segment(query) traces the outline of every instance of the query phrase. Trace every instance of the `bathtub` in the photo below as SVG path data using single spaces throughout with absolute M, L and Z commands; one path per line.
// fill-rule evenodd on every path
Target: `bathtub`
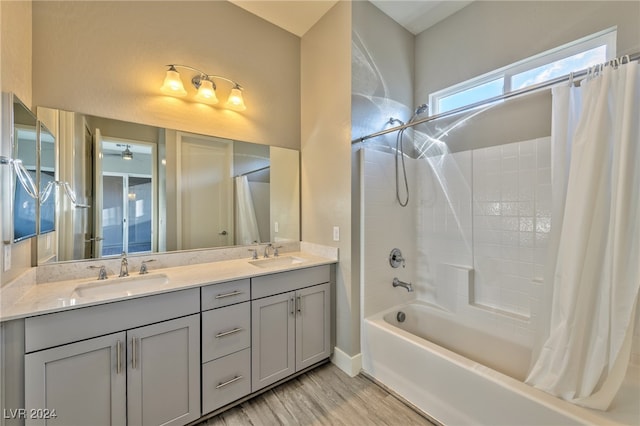
M 630 366 L 625 383 L 608 412 L 586 409 L 556 398 L 523 383 L 529 365 L 530 350 L 478 330 L 462 327 L 454 322 L 451 314 L 436 307 L 418 302 L 400 306 L 372 316 L 363 321 L 362 359 L 364 372 L 392 390 L 435 420 L 445 425 L 536 425 L 571 425 L 582 424 L 605 425 L 640 425 L 640 399 L 639 370 L 637 366 Z M 404 312 L 405 318 L 403 322 L 398 321 L 397 312 Z

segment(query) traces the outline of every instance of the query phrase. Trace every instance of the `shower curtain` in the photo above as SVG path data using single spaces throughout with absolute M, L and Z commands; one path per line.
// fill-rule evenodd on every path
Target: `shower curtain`
M 236 244 L 244 245 L 248 245 L 260 242 L 259 232 L 255 212 L 248 181 L 247 176 L 238 176 L 235 178 L 236 198 Z
M 545 281 L 551 288 L 548 318 L 542 328 L 541 345 L 537 349 L 527 383 L 561 398 L 586 407 L 607 410 L 620 387 L 629 362 L 640 279 L 640 76 L 638 64 L 634 62 L 616 68 L 609 66 L 599 69 L 582 82 L 581 87 L 558 87 L 553 90 L 552 151 L 552 185 L 553 201 L 552 224 Z

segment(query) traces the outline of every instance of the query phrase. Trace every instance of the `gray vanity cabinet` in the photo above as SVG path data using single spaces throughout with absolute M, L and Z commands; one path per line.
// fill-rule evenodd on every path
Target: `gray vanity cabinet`
M 200 335 L 199 288 L 35 317 L 25 319 L 25 406 L 28 413 L 34 410 L 35 416 L 27 416 L 25 424 L 52 425 L 183 425 L 200 418 Z M 37 409 L 45 409 L 41 416 Z
M 295 369 L 295 293 L 285 293 L 252 301 L 252 391 L 254 392 L 268 385 L 276 382 L 294 373 Z
M 329 267 L 317 267 L 261 277 L 252 280 L 252 296 L 265 296 L 252 300 L 252 391 L 254 392 L 329 357 L 331 352 L 330 341 L 330 300 Z M 282 293 L 267 296 L 270 293 L 277 293 L 283 290 L 293 290 Z
M 126 337 L 125 331 L 29 354 L 25 358 L 25 404 L 28 414 L 24 416 L 26 425 L 81 425 L 90 420 L 93 426 L 126 425 L 126 368 L 123 353 Z
M 163 322 L 127 331 L 127 403 L 128 410 L 127 417 L 129 425 L 183 425 L 200 418 L 200 319 L 198 314 Z

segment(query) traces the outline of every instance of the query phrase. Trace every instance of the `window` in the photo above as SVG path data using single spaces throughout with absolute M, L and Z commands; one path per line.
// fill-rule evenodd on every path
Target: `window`
M 605 62 L 614 58 L 616 53 L 616 28 L 614 27 L 537 55 L 434 93 L 429 96 L 430 110 L 434 114 L 446 112 L 513 91 L 544 82 L 566 75 L 571 72 L 583 70 L 597 64 Z

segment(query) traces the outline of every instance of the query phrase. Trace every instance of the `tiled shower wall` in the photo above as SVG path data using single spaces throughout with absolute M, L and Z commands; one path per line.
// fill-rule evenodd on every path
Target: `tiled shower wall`
M 542 281 L 543 277 L 548 237 L 550 229 L 551 199 L 550 138 L 534 140 L 481 149 L 473 151 L 473 213 L 474 271 L 473 303 L 528 318 L 531 313 L 533 280 Z
M 365 316 L 394 305 L 399 300 L 407 299 L 410 295 L 382 284 L 373 284 L 382 277 L 387 282 L 395 274 L 414 279 L 417 299 L 438 304 L 456 313 L 459 320 L 526 345 L 532 344 L 534 336 L 530 318 L 537 296 L 535 280 L 541 279 L 549 226 L 550 204 L 550 157 L 549 138 L 456 153 L 432 155 L 424 159 L 407 161 L 410 179 L 410 205 L 404 210 L 395 201 L 394 155 L 369 149 L 364 155 L 363 172 L 363 251 L 364 255 L 363 272 L 365 287 L 363 291 L 363 312 Z M 391 271 L 383 256 L 391 241 L 402 248 L 408 260 L 407 270 Z

